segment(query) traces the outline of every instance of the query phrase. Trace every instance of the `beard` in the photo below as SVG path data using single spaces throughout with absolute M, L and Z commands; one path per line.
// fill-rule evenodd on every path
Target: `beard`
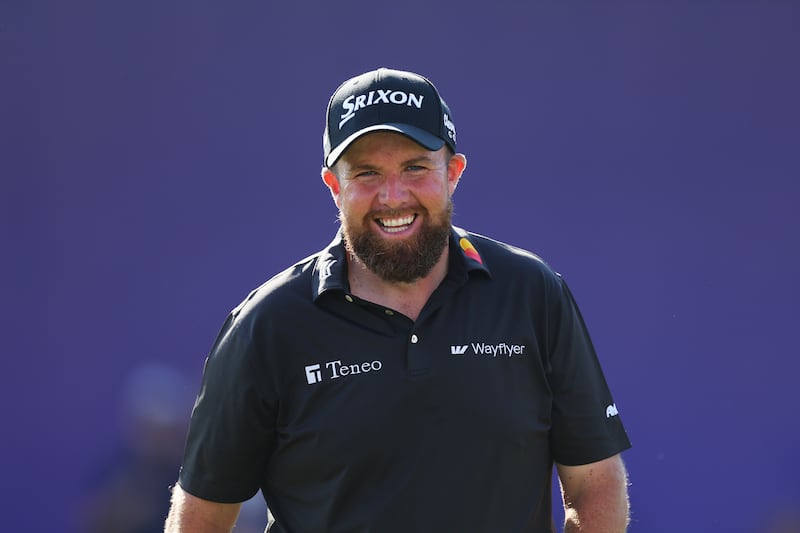
M 428 210 L 424 210 L 417 216 L 422 217 L 422 226 L 417 235 L 401 241 L 391 241 L 370 230 L 369 226 L 377 215 L 392 216 L 392 212 L 371 213 L 367 215 L 359 227 L 349 222 L 340 215 L 346 250 L 375 274 L 386 281 L 396 283 L 408 283 L 425 277 L 433 268 L 441 257 L 447 244 L 450 232 L 453 207 L 452 201 L 448 199 L 447 206 L 439 216 L 433 219 Z

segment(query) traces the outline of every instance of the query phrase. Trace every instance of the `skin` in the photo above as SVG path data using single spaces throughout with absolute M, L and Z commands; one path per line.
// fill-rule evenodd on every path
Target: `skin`
M 364 136 L 353 143 L 332 168 L 323 168 L 321 175 L 339 209 L 342 222 L 362 231 L 374 232 L 389 242 L 398 242 L 416 235 L 424 222 L 426 211 L 429 217 L 442 217 L 466 166 L 466 157 L 461 154 L 453 154 L 445 147 L 433 153 L 403 135 L 387 132 L 376 132 Z M 564 533 L 624 533 L 628 520 L 627 476 L 621 457 L 617 455 L 604 460 L 581 466 L 556 465 L 562 488 L 566 519 Z M 389 282 L 372 272 L 355 257 L 348 256 L 348 274 L 351 291 L 359 297 L 396 310 L 415 320 L 431 294 L 444 278 L 447 270 L 448 251 L 445 243 L 440 258 L 426 276 L 412 282 Z M 210 502 L 186 493 L 177 483 L 173 491 L 172 505 L 164 533 L 229 533 L 235 524 L 241 505 Z
M 556 465 L 561 485 L 565 512 L 565 520 L 564 533 L 625 533 L 629 520 L 629 503 L 627 491 L 627 474 L 622 458 L 618 454 L 609 458 L 585 465 L 575 466 Z
M 241 508 L 241 504 L 227 504 L 210 501 L 198 498 L 184 491 L 180 485 L 176 484 L 172 492 L 172 502 L 170 512 L 165 525 L 165 533 L 230 533 L 234 526 Z
M 389 242 L 398 242 L 418 234 L 423 221 L 420 208 L 426 209 L 431 217 L 442 216 L 466 166 L 466 157 L 462 154 L 452 154 L 445 148 L 432 152 L 399 133 L 377 132 L 362 137 L 354 142 L 331 169 L 323 168 L 322 179 L 329 188 L 343 224 L 353 223 L 363 230 L 374 232 Z M 415 320 L 430 295 L 445 277 L 447 268 L 447 246 L 445 242 L 439 260 L 427 276 L 409 283 L 387 281 L 372 272 L 354 257 L 348 257 L 348 273 L 351 291 L 357 296 L 396 310 Z M 411 224 L 396 227 L 390 233 L 382 223 L 393 224 L 410 215 L 416 216 Z M 367 214 L 385 212 L 390 209 L 395 216 L 373 218 Z

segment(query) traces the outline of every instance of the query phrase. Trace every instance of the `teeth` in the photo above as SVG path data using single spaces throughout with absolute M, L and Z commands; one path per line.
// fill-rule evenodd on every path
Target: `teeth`
M 401 218 L 391 219 L 381 219 L 382 225 L 389 227 L 395 227 L 407 225 L 413 222 L 414 217 L 413 215 L 409 215 Z
M 414 220 L 414 215 L 410 215 L 403 217 L 399 218 L 387 219 L 379 219 L 380 224 L 384 227 L 386 231 L 391 232 L 395 232 L 400 231 L 406 226 L 410 225 Z

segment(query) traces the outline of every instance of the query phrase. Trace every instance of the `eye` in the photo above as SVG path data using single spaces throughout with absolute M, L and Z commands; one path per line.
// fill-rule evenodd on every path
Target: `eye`
M 358 182 L 365 183 L 372 183 L 379 179 L 380 175 L 377 171 L 373 170 L 363 170 L 352 175 L 350 179 Z
M 408 165 L 405 171 L 415 176 L 424 174 L 430 170 L 430 167 L 423 165 Z

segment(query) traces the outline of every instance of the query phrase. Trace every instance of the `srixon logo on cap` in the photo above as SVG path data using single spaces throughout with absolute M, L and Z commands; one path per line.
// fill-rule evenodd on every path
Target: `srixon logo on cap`
M 376 104 L 389 104 L 413 106 L 418 109 L 422 108 L 424 96 L 405 92 L 379 89 L 370 91 L 366 94 L 352 95 L 345 99 L 341 106 L 346 110 L 341 116 L 341 120 L 339 124 L 339 130 L 344 124 L 355 116 L 358 110 Z

